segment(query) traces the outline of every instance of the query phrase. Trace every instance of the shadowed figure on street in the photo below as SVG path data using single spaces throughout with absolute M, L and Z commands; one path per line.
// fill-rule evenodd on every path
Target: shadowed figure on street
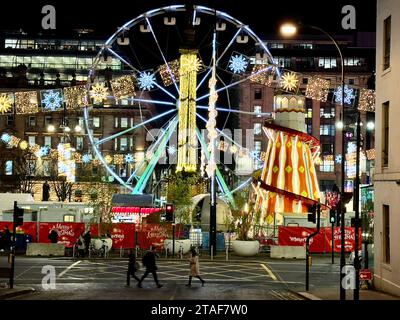
M 142 260 L 144 267 L 145 265 L 146 270 L 144 274 L 137 285 L 140 288 L 142 288 L 142 284 L 143 280 L 147 277 L 149 273 L 152 273 L 155 282 L 158 288 L 162 288 L 160 287 L 164 286 L 160 284 L 158 280 L 157 274 L 156 257 L 156 252 L 154 248 L 150 251 L 149 251 L 143 256 Z
M 130 284 L 130 279 L 131 277 L 135 279 L 139 284 L 140 280 L 136 275 L 136 272 L 139 270 L 140 266 L 139 262 L 136 261 L 136 257 L 134 251 L 130 249 L 130 253 L 128 257 L 129 259 L 128 265 L 127 280 L 127 286 L 131 285 Z
M 189 280 L 188 284 L 185 285 L 187 286 L 191 286 L 191 282 L 193 277 L 195 277 L 199 279 L 201 282 L 203 287 L 205 283 L 205 281 L 200 277 L 199 272 L 199 258 L 197 253 L 195 249 L 193 247 L 191 250 L 191 256 L 189 260 L 190 267 Z

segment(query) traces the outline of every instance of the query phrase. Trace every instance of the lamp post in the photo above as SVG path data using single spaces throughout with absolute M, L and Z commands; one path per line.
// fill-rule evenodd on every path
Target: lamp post
M 341 230 L 341 244 L 340 267 L 340 300 L 346 300 L 346 292 L 342 285 L 345 274 L 341 273 L 345 265 L 345 205 L 344 201 L 345 189 L 345 156 L 346 152 L 345 143 L 346 142 L 345 135 L 345 122 L 345 113 L 344 92 L 345 87 L 344 66 L 344 61 L 342 52 L 338 44 L 334 38 L 327 32 L 319 27 L 311 25 L 306 25 L 300 24 L 297 26 L 293 24 L 288 23 L 283 25 L 282 25 L 280 30 L 283 35 L 288 36 L 293 36 L 297 31 L 297 27 L 308 28 L 314 29 L 321 32 L 325 35 L 332 41 L 336 48 L 339 54 L 341 62 L 341 74 L 342 100 L 342 111 L 341 115 L 343 120 L 342 141 L 342 148 L 341 171 L 341 197 L 340 206 L 341 220 L 340 224 Z

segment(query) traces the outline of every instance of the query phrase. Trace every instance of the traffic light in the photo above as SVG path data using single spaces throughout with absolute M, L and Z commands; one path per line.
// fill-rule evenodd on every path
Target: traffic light
M 308 222 L 316 223 L 317 204 L 314 204 L 310 206 L 309 205 Z
M 23 225 L 23 223 L 24 209 L 20 208 L 17 206 L 15 206 L 14 211 L 14 215 L 13 217 L 14 223 L 16 227 L 19 226 Z
M 336 219 L 336 210 L 332 209 L 330 209 L 330 223 L 333 224 L 335 223 Z
M 165 213 L 166 211 L 166 221 L 169 222 L 174 222 L 174 208 L 173 204 L 166 204 Z

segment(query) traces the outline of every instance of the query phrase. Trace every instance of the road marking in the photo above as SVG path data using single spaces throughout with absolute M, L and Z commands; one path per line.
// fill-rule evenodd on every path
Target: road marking
M 260 264 L 267 272 L 271 278 L 275 281 L 277 281 L 277 278 L 269 268 L 264 264 Z
M 77 265 L 83 261 L 79 260 L 68 267 L 63 271 L 59 274 L 58 278 L 60 278 L 66 273 L 70 270 Z

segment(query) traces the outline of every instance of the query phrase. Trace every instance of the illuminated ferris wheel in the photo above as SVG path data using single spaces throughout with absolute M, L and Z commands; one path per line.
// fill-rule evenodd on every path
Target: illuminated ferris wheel
M 177 171 L 194 172 L 198 170 L 215 177 L 219 187 L 220 196 L 230 198 L 232 193 L 241 186 L 229 189 L 219 169 L 220 162 L 215 155 L 218 150 L 231 153 L 237 156 L 241 154 L 257 160 L 260 156 L 252 150 L 247 149 L 225 132 L 227 128 L 228 120 L 242 113 L 253 114 L 239 109 L 237 96 L 240 84 L 246 81 L 253 81 L 269 86 L 279 79 L 279 70 L 265 44 L 249 27 L 226 13 L 201 6 L 188 7 L 183 5 L 175 5 L 149 11 L 129 21 L 108 39 L 98 54 L 89 73 L 86 94 L 89 102 L 84 109 L 84 116 L 90 142 L 93 148 L 93 155 L 119 183 L 129 189 L 134 195 L 143 193 L 158 162 L 167 156 L 169 162 Z M 95 139 L 91 126 L 91 119 L 96 110 L 106 108 L 109 100 L 119 101 L 124 100 L 139 109 L 142 120 L 112 135 Z M 140 129 L 145 129 L 154 139 L 144 152 L 144 156 L 140 158 L 129 152 L 118 158 L 118 165 L 128 166 L 130 170 L 126 178 L 121 178 L 110 156 L 102 152 L 102 145 L 133 134 Z M 119 60 L 124 67 L 124 75 L 111 79 L 107 84 L 104 78 L 105 62 L 110 58 Z M 149 105 L 154 106 L 157 111 L 155 116 L 148 118 L 142 116 L 144 109 Z M 156 135 L 150 128 L 155 126 L 161 128 Z

